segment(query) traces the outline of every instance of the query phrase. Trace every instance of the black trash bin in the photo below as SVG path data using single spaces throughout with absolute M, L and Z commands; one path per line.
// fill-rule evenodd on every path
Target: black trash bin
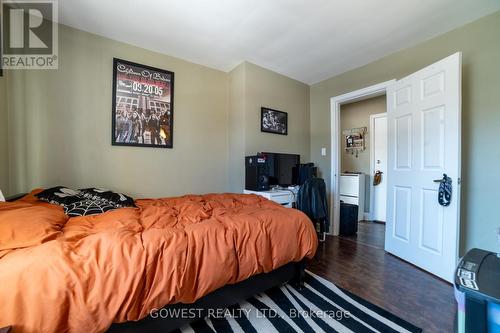
M 339 234 L 345 236 L 350 236 L 356 234 L 358 229 L 358 205 L 350 204 L 342 202 L 340 204 L 340 227 Z

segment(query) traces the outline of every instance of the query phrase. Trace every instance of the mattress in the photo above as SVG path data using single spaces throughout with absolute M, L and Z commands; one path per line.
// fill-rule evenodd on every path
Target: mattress
M 177 302 L 190 303 L 225 285 L 239 282 L 259 273 L 269 272 L 290 262 L 313 257 L 317 247 L 317 237 L 312 223 L 302 212 L 279 205 L 257 195 L 221 194 L 193 195 L 171 198 L 135 200 L 137 208 L 123 208 L 97 215 L 68 218 L 60 207 L 38 201 L 34 196 L 36 191 L 13 203 L 0 203 L 0 327 L 13 325 L 13 332 L 103 332 L 114 322 L 122 322 L 141 319 L 149 315 L 150 311 Z

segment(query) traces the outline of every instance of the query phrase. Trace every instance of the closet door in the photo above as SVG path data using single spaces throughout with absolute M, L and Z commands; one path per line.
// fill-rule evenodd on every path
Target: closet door
M 371 191 L 370 196 L 371 200 L 370 211 L 372 220 L 381 221 L 386 222 L 387 191 L 387 114 L 385 113 L 375 114 L 370 116 L 370 126 L 371 166 Z M 382 172 L 381 181 L 378 185 L 373 186 L 373 177 L 377 171 Z

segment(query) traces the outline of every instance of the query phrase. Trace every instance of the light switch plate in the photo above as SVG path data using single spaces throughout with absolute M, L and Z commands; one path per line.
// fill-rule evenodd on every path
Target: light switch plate
M 321 148 L 321 156 L 326 156 L 326 148 Z

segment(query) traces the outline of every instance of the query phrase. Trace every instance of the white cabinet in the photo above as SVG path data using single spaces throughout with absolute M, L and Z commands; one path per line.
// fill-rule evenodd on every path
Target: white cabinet
M 360 174 L 342 173 L 340 176 L 340 200 L 346 203 L 358 205 L 358 221 L 364 220 L 365 191 L 365 174 Z
M 282 205 L 291 209 L 296 200 L 296 191 L 290 190 L 280 190 L 260 191 L 244 190 L 244 194 L 255 194 L 266 198 Z

